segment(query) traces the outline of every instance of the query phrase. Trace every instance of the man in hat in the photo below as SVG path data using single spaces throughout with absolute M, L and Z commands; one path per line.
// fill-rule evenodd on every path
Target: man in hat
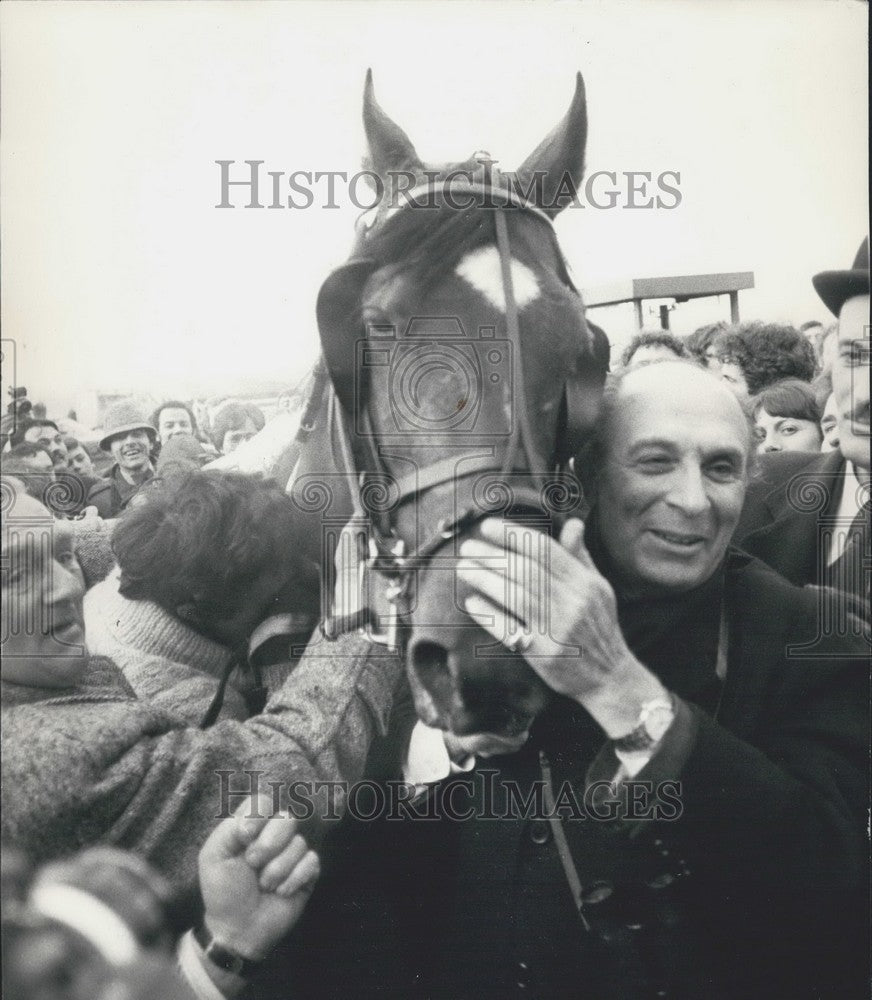
M 851 269 L 822 272 L 813 278 L 813 284 L 824 303 L 839 320 L 832 357 L 833 394 L 838 418 L 839 449 L 822 453 L 787 452 L 761 457 L 761 475 L 750 485 L 735 539 L 744 549 L 771 565 L 794 584 L 826 584 L 860 599 L 859 611 L 869 613 L 870 399 L 869 378 L 870 332 L 869 237 L 862 242 Z
M 104 421 L 104 435 L 100 442 L 101 449 L 111 453 L 114 462 L 101 481 L 93 486 L 88 492 L 88 504 L 95 506 L 99 515 L 104 518 L 114 518 L 123 510 L 142 485 L 153 477 L 154 469 L 151 459 L 151 451 L 157 437 L 155 428 L 148 422 L 140 409 L 130 399 L 115 404 L 107 411 Z

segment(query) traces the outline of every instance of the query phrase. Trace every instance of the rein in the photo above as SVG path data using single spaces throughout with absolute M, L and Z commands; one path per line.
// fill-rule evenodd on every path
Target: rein
M 356 516 L 371 522 L 367 568 L 389 578 L 384 595 L 390 607 L 388 629 L 383 633 L 369 632 L 369 638 L 395 652 L 401 649 L 400 619 L 410 612 L 409 592 L 414 572 L 425 567 L 437 552 L 488 514 L 477 506 L 468 507 L 452 520 L 444 519 L 438 523 L 436 532 L 410 553 L 391 522 L 390 510 L 365 511 L 363 499 L 371 489 L 397 492 L 393 508 L 416 499 L 436 487 L 475 475 L 498 472 L 502 478 L 515 471 L 523 454 L 537 486 L 515 489 L 517 507 L 538 513 L 542 512 L 542 481 L 548 471 L 545 460 L 537 453 L 527 410 L 518 311 L 511 271 L 512 255 L 505 212 L 511 208 L 526 212 L 548 225 L 553 235 L 567 285 L 577 292 L 556 238 L 552 221 L 547 214 L 509 189 L 470 183 L 455 185 L 444 182 L 419 186 L 405 193 L 410 203 L 393 207 L 379 217 L 383 222 L 414 204 L 414 197 L 449 191 L 453 195 L 479 195 L 503 200 L 501 204 L 487 203 L 487 209 L 493 211 L 506 313 L 507 338 L 512 350 L 512 390 L 516 416 L 501 467 L 495 466 L 493 452 L 461 458 L 449 457 L 396 479 L 387 469 L 374 436 L 367 408 L 359 415 L 367 430 L 365 437 L 369 470 L 357 471 L 345 413 L 335 393 L 331 394 L 328 410 L 328 431 L 346 475 L 357 481 L 357 488 L 351 491 Z M 351 615 L 327 618 L 322 627 L 326 638 L 334 639 L 344 632 L 378 623 L 378 616 L 370 607 Z M 573 423 L 583 425 L 579 386 L 570 386 L 571 377 L 564 392 L 569 435 L 573 435 Z M 377 214 L 371 223 L 362 225 L 359 236 L 364 246 L 368 231 L 380 220 Z

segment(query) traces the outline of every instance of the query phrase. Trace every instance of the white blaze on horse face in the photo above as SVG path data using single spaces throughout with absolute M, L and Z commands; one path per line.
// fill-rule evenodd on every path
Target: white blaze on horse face
M 455 273 L 485 297 L 489 303 L 505 313 L 506 303 L 499 252 L 495 246 L 483 246 L 467 254 L 459 263 Z M 513 291 L 518 310 L 521 310 L 540 296 L 539 285 L 535 275 L 530 268 L 513 258 L 511 262 L 511 271 Z

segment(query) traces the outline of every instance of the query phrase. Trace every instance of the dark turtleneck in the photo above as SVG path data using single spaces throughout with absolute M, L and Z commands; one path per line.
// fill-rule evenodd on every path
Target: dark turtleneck
M 721 610 L 725 587 L 726 558 L 708 580 L 688 591 L 651 597 L 631 596 L 622 591 L 611 562 L 599 538 L 596 515 L 592 513 L 586 524 L 585 543 L 596 566 L 615 589 L 619 625 L 629 648 L 639 661 L 659 677 L 667 689 L 713 714 L 720 696 L 721 684 L 716 673 Z M 585 748 L 587 753 L 602 742 L 602 732 L 585 711 L 567 699 L 560 698 L 534 724 L 534 744 L 549 746 L 561 756 Z

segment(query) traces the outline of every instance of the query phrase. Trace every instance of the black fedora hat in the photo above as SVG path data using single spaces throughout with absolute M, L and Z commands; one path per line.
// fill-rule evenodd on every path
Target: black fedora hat
M 845 302 L 851 297 L 870 293 L 869 260 L 869 237 L 867 236 L 861 244 L 851 269 L 821 272 L 812 278 L 813 285 L 824 303 L 833 314 L 837 316 Z

